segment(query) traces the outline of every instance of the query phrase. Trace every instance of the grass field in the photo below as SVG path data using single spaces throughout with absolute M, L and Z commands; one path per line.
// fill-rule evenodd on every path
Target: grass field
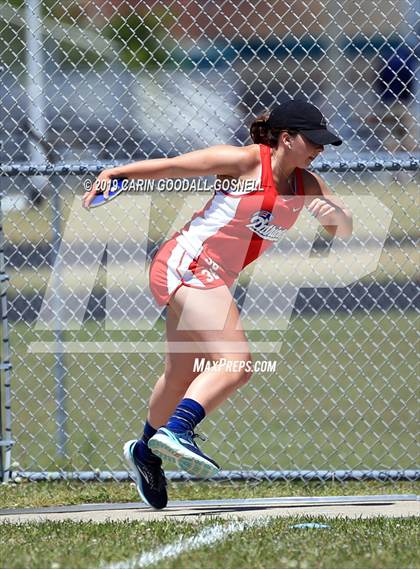
M 152 554 L 140 563 L 128 562 L 119 569 L 152 566 L 158 569 L 217 569 L 221 567 L 236 569 L 333 569 L 340 567 L 351 569 L 415 569 L 419 554 L 418 539 L 418 521 L 412 518 L 359 520 L 325 519 L 321 515 L 264 520 L 261 525 L 255 525 L 225 536 L 220 541 L 193 549 L 187 540 L 219 525 L 229 531 L 229 522 L 214 517 L 204 522 L 188 523 L 166 521 L 136 522 L 78 523 L 69 521 L 23 524 L 17 525 L 0 523 L 1 569 L 62 569 L 66 568 L 85 569 L 105 567 L 109 564 L 133 560 L 147 552 Z M 358 495 L 400 493 L 417 493 L 419 483 L 350 482 L 321 484 L 283 483 L 244 484 L 191 482 L 187 483 L 170 483 L 169 490 L 171 500 L 244 498 L 278 496 Z M 138 501 L 134 485 L 127 483 L 68 483 L 41 483 L 11 484 L 0 486 L 0 507 L 5 508 L 90 503 Z M 179 553 L 174 558 L 151 563 L 155 553 L 164 554 L 163 546 L 180 543 L 187 551 Z M 305 522 L 325 523 L 329 528 L 317 529 L 297 529 L 290 526 Z
M 172 559 L 151 564 L 126 564 L 119 567 L 132 569 L 152 566 L 159 569 L 298 569 L 397 569 L 415 569 L 418 558 L 418 523 L 415 519 L 331 520 L 320 518 L 297 518 L 275 519 L 263 527 L 254 527 L 229 535 L 218 543 L 183 553 Z M 109 564 L 133 559 L 146 552 L 162 550 L 162 546 L 199 534 L 207 526 L 221 524 L 225 527 L 228 523 L 215 519 L 210 522 L 193 524 L 161 521 L 151 522 L 109 522 L 98 525 L 91 523 L 80 524 L 72 522 L 33 524 L 22 526 L 0 524 L 0 536 L 4 569 L 85 569 L 105 567 Z M 290 526 L 306 521 L 329 524 L 327 529 L 297 529 Z
M 226 469 L 411 468 L 418 449 L 415 437 L 415 312 L 392 310 L 385 314 L 372 310 L 351 315 L 325 313 L 293 318 L 285 332 L 266 331 L 248 330 L 250 340 L 283 340 L 280 353 L 263 355 L 277 362 L 277 373 L 253 376 L 252 380 L 203 424 L 210 441 L 204 445 Z M 66 457 L 57 456 L 56 442 L 54 356 L 50 354 L 30 354 L 28 349 L 32 342 L 54 340 L 52 333 L 36 331 L 34 323 L 13 323 L 11 334 L 13 435 L 16 441 L 12 456 L 24 470 L 67 468 L 81 470 L 96 468 L 125 469 L 121 456 L 122 442 L 140 433 L 152 387 L 163 368 L 163 355 L 158 353 L 88 353 L 64 355 L 68 443 Z M 416 236 L 415 214 L 418 197 L 414 175 L 406 185 L 376 181 L 371 175 L 360 180 L 337 175 L 334 190 L 340 195 L 373 195 L 394 213 L 388 236 L 398 239 Z M 23 213 L 10 211 L 4 220 L 6 242 L 36 247 L 51 240 L 52 203 L 48 201 Z M 371 282 L 403 282 L 414 278 L 416 267 L 415 249 L 408 240 L 401 246 L 389 246 L 382 252 L 379 269 L 365 278 Z M 162 339 L 162 321 L 148 332 L 104 332 L 101 322 L 87 322 L 79 332 L 65 332 L 64 340 L 80 342 L 152 341 Z M 185 195 L 154 196 L 149 227 L 149 239 L 154 241 L 163 237 L 185 202 Z M 51 271 L 45 266 L 11 269 L 10 297 L 44 292 Z M 77 224 L 71 229 L 82 244 L 103 228 L 94 216 L 80 208 Z M 80 182 L 70 177 L 71 189 L 63 187 L 63 228 L 67 221 L 72 201 L 80 198 Z M 137 217 L 129 211 L 126 220 L 133 238 L 142 236 Z M 187 200 L 186 220 L 200 200 L 207 200 L 209 195 L 191 196 Z M 105 271 L 101 271 L 96 285 L 101 286 Z M 267 264 L 259 273 L 262 277 L 269 268 Z
M 202 446 L 226 469 L 273 469 L 412 468 L 418 452 L 416 437 L 415 358 L 415 313 L 391 311 L 386 314 L 325 315 L 292 319 L 288 329 L 277 336 L 283 340 L 280 354 L 266 354 L 277 363 L 277 372 L 268 374 L 255 374 L 252 380 L 203 423 L 203 431 L 210 439 Z M 20 324 L 12 328 L 13 396 L 12 400 L 14 448 L 13 457 L 23 470 L 56 470 L 58 466 L 79 470 L 95 468 L 126 470 L 122 457 L 122 443 L 140 433 L 152 387 L 163 367 L 163 356 L 159 354 L 65 354 L 68 427 L 68 458 L 64 461 L 56 456 L 54 355 L 50 354 L 29 354 L 28 345 L 39 338 L 52 340 L 52 334 L 34 331 L 30 325 Z M 67 332 L 64 340 L 87 341 L 158 339 L 162 332 L 162 322 L 152 332 L 106 332 L 93 322 L 79 332 Z M 274 332 L 248 331 L 251 339 L 274 339 Z

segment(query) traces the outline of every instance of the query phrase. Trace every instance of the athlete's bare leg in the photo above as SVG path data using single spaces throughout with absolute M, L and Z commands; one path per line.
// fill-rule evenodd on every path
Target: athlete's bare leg
M 241 362 L 251 362 L 248 343 L 240 321 L 240 316 L 232 295 L 226 285 L 218 288 L 203 290 L 186 287 L 181 287 L 172 298 L 170 302 L 171 307 L 178 317 L 178 325 L 192 337 L 196 343 L 198 353 L 196 357 L 203 357 L 212 361 L 228 360 L 224 370 L 216 371 L 204 371 L 195 377 L 186 390 L 184 396 L 198 401 L 208 414 L 225 401 L 231 394 L 248 381 L 253 372 L 241 366 Z M 184 365 L 192 366 L 191 360 L 185 360 Z M 189 371 L 189 367 L 184 367 L 183 372 Z
M 165 367 L 164 372 L 157 382 L 153 390 L 149 404 L 148 423 L 156 429 L 166 424 L 178 404 L 183 398 L 192 381 L 199 375 L 199 372 L 194 372 L 194 359 L 197 357 L 206 357 L 198 351 L 198 349 L 191 336 L 187 331 L 177 330 L 178 317 L 171 306 L 168 306 L 166 321 L 166 335 L 168 347 L 166 354 Z M 189 343 L 191 346 L 191 353 L 176 352 L 170 350 L 170 346 L 172 342 L 175 346 L 180 343 Z

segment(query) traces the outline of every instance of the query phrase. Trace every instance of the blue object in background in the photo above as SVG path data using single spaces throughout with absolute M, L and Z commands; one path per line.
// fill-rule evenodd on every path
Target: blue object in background
M 404 103 L 408 103 L 413 98 L 415 87 L 416 55 L 408 45 L 400 45 L 386 60 L 384 65 L 379 71 L 379 76 L 376 85 L 378 93 L 381 97 L 382 102 L 387 103 L 399 102 Z

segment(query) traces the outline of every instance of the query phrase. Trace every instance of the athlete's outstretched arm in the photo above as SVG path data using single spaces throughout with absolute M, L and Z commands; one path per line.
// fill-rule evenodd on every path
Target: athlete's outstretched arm
M 332 193 L 320 176 L 313 172 L 304 171 L 305 205 L 310 212 L 325 228 L 331 235 L 343 238 L 348 238 L 352 235 L 353 227 L 353 219 L 352 214 L 348 207 L 336 196 Z
M 97 178 L 98 183 L 116 178 L 139 179 L 150 179 L 181 178 L 221 174 L 237 178 L 249 169 L 252 162 L 252 155 L 243 147 L 237 147 L 229 145 L 218 145 L 191 152 L 172 158 L 151 159 L 132 163 L 105 170 Z M 84 197 L 83 204 L 87 208 L 95 195 L 96 186 Z M 107 197 L 109 192 L 109 188 L 103 193 Z

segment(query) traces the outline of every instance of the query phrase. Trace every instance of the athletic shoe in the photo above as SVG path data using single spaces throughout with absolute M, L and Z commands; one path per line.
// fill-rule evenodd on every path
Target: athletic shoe
M 163 461 L 158 457 L 153 457 L 147 461 L 139 458 L 136 452 L 136 446 L 137 440 L 131 440 L 124 444 L 124 455 L 126 460 L 132 469 L 136 478 L 136 486 L 141 499 L 147 504 L 153 508 L 158 509 L 162 509 L 166 507 L 168 499 L 166 487 L 167 482 L 163 471 L 161 467 Z
M 193 433 L 193 431 L 187 431 L 180 433 L 176 433 L 165 427 L 160 427 L 157 432 L 149 441 L 148 445 L 151 450 L 163 459 L 166 458 L 172 461 L 177 465 L 178 469 L 183 470 L 194 476 L 202 478 L 207 478 L 212 476 L 217 473 L 220 468 L 217 463 L 203 453 L 195 443 L 194 438 L 199 437 L 205 440 L 199 435 Z

